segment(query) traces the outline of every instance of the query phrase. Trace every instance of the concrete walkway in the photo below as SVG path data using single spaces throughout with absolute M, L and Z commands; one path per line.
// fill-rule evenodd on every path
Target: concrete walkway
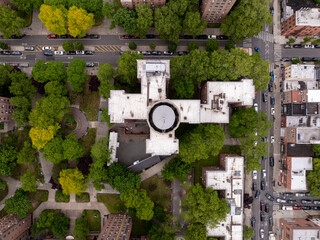
M 7 182 L 8 189 L 8 193 L 6 197 L 0 202 L 0 209 L 1 211 L 4 207 L 4 204 L 5 200 L 13 196 L 16 190 L 20 188 L 21 188 L 21 182 L 11 177 L 2 177 L 0 178 Z
M 161 172 L 161 171 L 166 163 L 168 163 L 171 159 L 175 157 L 175 155 L 171 155 L 173 156 L 170 156 L 160 162 L 147 170 L 143 171 L 140 175 L 141 179 L 141 181 L 143 181 Z
M 51 179 L 52 173 L 53 163 L 45 160 L 43 156 L 44 154 L 42 152 L 38 151 L 39 155 L 40 164 L 41 164 L 42 173 L 44 177 L 45 183 L 49 183 L 50 179 Z
M 79 139 L 80 139 L 86 135 L 89 127 L 89 124 L 88 119 L 84 111 L 80 110 L 78 105 L 72 105 L 71 108 L 71 115 L 73 116 L 75 121 L 76 121 L 77 125 L 76 127 L 72 132 L 76 134 L 78 140 Z

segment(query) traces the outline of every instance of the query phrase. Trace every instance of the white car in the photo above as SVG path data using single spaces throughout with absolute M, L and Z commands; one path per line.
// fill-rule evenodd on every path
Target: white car
M 208 35 L 208 39 L 216 39 L 216 35 Z
M 304 48 L 314 48 L 314 45 L 304 45 Z
M 54 51 L 54 55 L 63 55 L 64 54 L 63 51 Z
M 267 173 L 266 169 L 263 169 L 262 172 L 263 178 L 266 178 Z
M 43 51 L 48 50 L 52 50 L 52 47 L 50 46 L 46 46 L 42 47 L 42 49 Z
M 275 139 L 273 135 L 272 137 L 271 135 L 270 140 L 271 138 L 270 143 L 274 143 Z
M 271 108 L 271 115 L 274 115 L 275 113 L 275 109 L 273 108 Z
M 286 200 L 284 199 L 278 198 L 275 200 L 279 203 L 286 203 Z
M 85 52 L 81 50 L 82 51 L 78 50 L 76 52 L 77 55 L 84 55 L 85 53 Z
M 260 238 L 263 239 L 264 237 L 264 229 L 261 228 L 260 231 Z
M 252 173 L 254 181 L 255 180 L 257 179 L 257 174 L 258 176 L 257 171 L 258 170 L 254 170 Z
M 256 103 L 253 105 L 255 110 L 256 111 L 258 112 L 258 104 Z

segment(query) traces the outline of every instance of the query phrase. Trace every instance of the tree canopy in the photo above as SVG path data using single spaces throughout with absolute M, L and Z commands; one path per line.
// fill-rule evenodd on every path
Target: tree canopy
M 120 163 L 113 162 L 107 169 L 107 180 L 111 187 L 115 188 L 116 189 L 122 194 L 127 192 L 132 189 L 141 187 L 140 186 L 141 179 L 140 176 L 128 170 L 126 166 Z
M 77 218 L 75 224 L 75 226 L 72 232 L 72 236 L 73 235 L 75 239 L 80 240 L 86 240 L 86 235 L 87 237 L 90 233 L 90 231 L 83 218 Z
M 186 231 L 186 239 L 189 240 L 207 240 L 207 233 L 206 226 L 205 226 L 202 224 L 193 224 L 193 223 L 189 225 Z
M 40 6 L 40 13 L 38 16 L 39 18 L 48 30 L 56 34 L 63 35 L 67 33 L 67 17 L 68 11 L 63 5 L 52 6 L 44 4 Z
M 207 27 L 207 23 L 201 18 L 200 13 L 201 12 L 197 11 L 192 12 L 190 11 L 185 14 L 185 18 L 183 22 L 183 30 L 187 32 L 193 36 L 194 37 L 198 36 L 196 35 L 201 35 L 206 27 Z
M 191 172 L 191 164 L 187 163 L 183 161 L 178 157 L 176 157 L 172 159 L 166 164 L 161 172 L 161 173 L 165 180 L 171 181 L 175 179 L 179 179 L 180 181 L 184 181 L 187 179 L 187 175 Z
M 230 37 L 238 43 L 242 41 L 246 38 L 250 38 L 262 31 L 264 24 L 272 24 L 272 17 L 270 13 L 269 4 L 270 0 L 258 0 L 254 1 L 248 0 L 241 0 L 230 13 L 222 23 L 220 30 L 223 34 Z
M 255 235 L 255 234 L 254 230 L 250 227 L 246 225 L 244 225 L 243 236 L 245 240 L 249 240 L 253 238 Z
M 313 158 L 313 170 L 309 171 L 307 171 L 307 182 L 312 196 L 317 198 L 320 197 L 320 158 Z
M 5 200 L 4 205 L 5 203 L 4 210 L 8 213 L 17 214 L 18 217 L 25 217 L 31 212 L 32 206 L 31 202 L 26 192 L 21 189 L 18 189 L 13 196 Z
M 99 91 L 100 94 L 106 99 L 108 99 L 110 96 L 110 90 L 113 90 L 114 88 L 113 84 L 110 82 L 113 78 L 115 74 L 115 71 L 110 63 L 104 63 L 99 65 L 99 70 L 98 68 L 97 76 L 100 82 Z
M 73 92 L 81 92 L 83 91 L 85 82 L 87 81 L 89 77 L 88 74 L 85 73 L 86 66 L 86 62 L 82 59 L 74 59 L 69 63 L 67 73 L 68 77 L 67 80 L 70 84 Z
M 69 10 L 68 15 L 68 29 L 71 36 L 76 37 L 84 37 L 86 34 L 86 30 L 90 29 L 94 24 L 95 23 L 94 18 L 94 14 L 90 13 L 87 13 L 86 9 L 78 8 L 76 6 L 72 6 Z
M 314 153 L 314 154 L 316 157 L 320 157 L 320 144 L 314 144 L 312 145 L 312 149 Z
M 206 51 L 211 52 L 215 51 L 219 49 L 219 42 L 215 39 L 210 39 L 205 43 L 205 47 Z
M 78 194 L 85 191 L 87 188 L 86 184 L 87 180 L 81 172 L 76 168 L 77 169 L 65 169 L 60 172 L 60 175 L 59 182 L 61 185 L 63 190 L 63 194 L 68 195 L 71 193 Z
M 137 29 L 134 35 L 142 38 L 146 38 L 146 34 L 150 29 L 153 24 L 153 12 L 149 4 L 137 4 L 135 7 L 135 9 L 137 13 L 136 26 Z
M 180 142 L 180 151 L 179 155 L 181 158 L 181 160 L 187 163 L 191 163 L 200 160 L 208 159 L 211 156 L 217 156 L 220 152 L 220 151 L 223 146 L 225 138 L 223 130 L 221 126 L 213 124 L 200 124 L 193 130 L 183 136 Z
M 18 16 L 17 12 L 13 10 L 8 6 L 4 6 L 0 5 L 0 32 L 3 34 L 3 38 L 8 38 L 12 36 L 13 35 L 21 35 L 20 32 L 20 28 L 26 27 L 25 26 L 25 21 L 21 18 Z
M 49 81 L 60 81 L 64 82 L 67 78 L 66 68 L 63 62 L 61 61 L 57 62 L 53 61 L 46 62 L 42 60 L 38 60 L 32 69 L 32 76 L 36 81 L 41 83 L 45 83 Z
M 115 23 L 121 27 L 129 34 L 134 34 L 137 32 L 137 28 L 136 17 L 137 16 L 135 11 L 126 9 L 127 8 L 121 8 L 113 15 L 113 19 Z
M 14 168 L 16 165 L 17 155 L 17 151 L 15 147 L 7 145 L 0 145 L 0 174 L 1 176 L 5 176 L 7 177 L 12 175 L 12 172 Z
M 37 186 L 36 177 L 30 170 L 26 170 L 28 171 L 20 178 L 20 180 L 22 184 L 22 190 L 30 192 L 36 192 L 37 190 Z
M 55 164 L 57 164 L 64 160 L 63 144 L 63 140 L 61 136 L 56 136 L 56 137 L 46 144 L 43 149 L 44 157 L 46 160 Z
M 105 162 L 109 162 L 110 160 L 110 154 L 111 154 L 108 146 L 109 142 L 109 141 L 108 137 L 102 137 L 104 138 L 100 138 L 97 143 L 94 144 L 91 149 L 91 157 L 95 159 L 99 159 L 104 161 Z
M 101 183 L 104 181 L 107 181 L 107 171 L 106 167 L 107 163 L 109 160 L 109 158 L 104 158 L 100 157 L 102 158 L 96 158 L 90 166 L 90 172 L 88 177 L 92 180 L 93 185 L 96 190 L 101 191 L 104 187 L 105 186 Z
M 66 137 L 64 141 L 62 146 L 63 148 L 63 153 L 64 159 L 70 160 L 75 159 L 82 157 L 84 150 L 83 146 L 78 142 L 75 134 L 73 133 L 72 133 L 67 136 Z
M 61 214 L 55 216 L 54 220 L 50 229 L 55 236 L 61 239 L 62 239 L 66 238 L 68 230 L 69 230 L 70 219 L 66 217 L 63 213 L 59 213 Z
M 218 192 L 213 190 L 212 188 L 208 188 L 204 189 L 200 184 L 195 184 L 197 185 L 192 186 L 185 199 L 184 204 L 187 208 L 185 218 L 193 223 L 198 223 L 202 224 L 206 226 L 213 227 L 221 221 L 225 219 L 227 211 L 229 213 L 229 208 L 227 202 L 225 198 L 219 199 Z

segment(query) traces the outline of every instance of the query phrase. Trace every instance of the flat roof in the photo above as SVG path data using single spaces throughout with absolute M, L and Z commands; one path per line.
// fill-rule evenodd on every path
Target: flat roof
M 297 137 L 296 142 L 299 144 L 306 144 L 315 143 L 316 145 L 316 141 L 320 141 L 320 128 L 314 127 L 298 127 L 297 130 Z
M 310 26 L 319 27 L 320 25 L 320 8 L 309 8 L 311 9 L 303 10 L 302 9 L 297 11 L 296 12 L 296 25 L 301 26 Z
M 314 80 L 287 80 L 283 81 L 283 85 L 284 91 L 300 90 L 304 90 L 308 89 L 312 90 L 319 89 L 318 81 Z
M 291 190 L 296 190 L 294 191 L 303 190 L 307 190 L 306 171 L 307 170 L 312 170 L 312 157 L 292 157 L 291 160 Z
M 160 157 L 158 156 L 152 156 L 145 159 L 134 165 L 129 166 L 128 169 L 136 173 L 148 168 L 156 164 L 161 161 Z
M 316 76 L 315 67 L 314 65 L 302 64 L 293 64 L 290 66 L 286 66 L 286 70 L 289 71 L 290 71 L 290 73 L 286 79 L 297 80 L 315 80 Z
M 199 124 L 200 122 L 200 100 L 177 100 L 175 99 L 170 101 L 175 105 L 179 112 L 180 118 L 180 122 L 194 124 Z
M 110 158 L 111 158 L 110 163 L 107 164 L 108 166 L 114 162 L 118 162 L 118 159 L 116 157 L 117 148 L 119 147 L 118 137 L 118 133 L 116 132 L 109 132 L 109 150 L 111 151 Z
M 179 153 L 179 140 L 175 138 L 174 132 L 170 132 L 169 134 L 163 134 L 156 131 L 152 128 L 150 128 L 150 139 L 146 139 L 146 153 L 153 155 L 162 155 L 160 156 L 166 155 L 170 155 Z
M 300 240 L 302 239 L 307 240 L 320 239 L 318 238 L 320 231 L 320 229 L 293 229 L 292 240 Z
M 308 97 L 307 101 L 310 102 L 320 102 L 320 89 L 316 90 L 307 90 L 307 99 Z
M 174 125 L 175 121 L 176 115 L 174 111 L 170 106 L 166 105 L 160 105 L 155 107 L 152 113 L 152 120 L 154 124 L 158 129 L 165 130 L 170 128 Z
M 288 143 L 286 147 L 287 149 L 287 156 L 291 156 L 294 157 L 299 156 L 304 157 L 308 156 L 312 157 L 314 154 L 312 149 L 312 145 L 310 144 L 293 144 Z
M 316 116 L 286 116 L 286 127 L 315 127 L 320 128 L 320 117 Z

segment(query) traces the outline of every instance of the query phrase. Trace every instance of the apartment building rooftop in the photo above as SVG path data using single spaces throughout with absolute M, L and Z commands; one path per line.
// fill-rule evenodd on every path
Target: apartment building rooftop
M 306 171 L 312 170 L 313 168 L 312 161 L 312 157 L 291 157 L 291 190 L 297 191 L 300 190 L 307 190 L 306 173 Z
M 118 162 L 118 159 L 116 157 L 117 148 L 119 147 L 118 137 L 118 133 L 116 132 L 109 132 L 109 150 L 111 151 L 110 158 L 110 162 L 107 164 L 108 166 L 114 162 Z
M 320 89 L 315 89 L 317 90 L 307 90 L 307 102 L 312 103 L 320 103 Z
M 319 27 L 320 25 L 320 8 L 308 8 L 304 9 L 301 9 L 297 11 L 296 12 L 296 25 L 299 26 L 308 26 Z
M 306 90 L 319 89 L 319 82 L 315 80 L 284 80 L 283 85 L 283 90 L 286 91 L 302 90 Z
M 300 64 L 293 64 L 289 66 L 286 66 L 285 69 L 285 80 L 315 80 L 316 78 L 316 74 L 315 67 L 314 65 Z

